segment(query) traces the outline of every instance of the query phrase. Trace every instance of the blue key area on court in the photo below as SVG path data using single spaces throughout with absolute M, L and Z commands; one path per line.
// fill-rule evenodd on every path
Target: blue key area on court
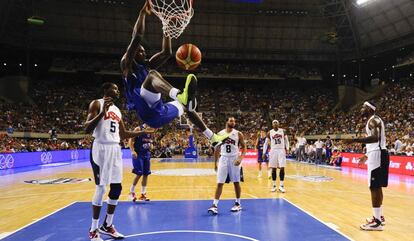
M 229 212 L 234 200 L 222 200 L 219 204 L 219 214 L 215 216 L 208 215 L 207 210 L 211 205 L 212 200 L 164 201 L 154 201 L 143 203 L 120 202 L 116 211 L 114 222 L 118 231 L 127 236 L 125 240 L 144 241 L 238 241 L 249 240 L 253 241 L 302 240 L 312 241 L 349 240 L 342 235 L 283 199 L 242 199 L 243 211 L 236 213 Z M 91 221 L 91 203 L 79 202 L 71 205 L 17 232 L 3 239 L 5 241 L 49 240 L 72 241 L 89 240 L 87 236 Z M 101 215 L 101 220 L 105 217 L 106 206 L 104 206 Z M 108 236 L 102 235 L 103 240 L 111 240 Z

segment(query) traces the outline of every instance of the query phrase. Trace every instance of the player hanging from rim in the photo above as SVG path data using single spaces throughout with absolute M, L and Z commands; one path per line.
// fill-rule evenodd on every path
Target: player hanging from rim
M 145 123 L 151 127 L 158 128 L 169 123 L 184 113 L 184 106 L 191 121 L 210 141 L 213 146 L 216 146 L 229 136 L 227 134 L 221 135 L 214 134 L 205 124 L 195 111 L 197 106 L 196 94 L 197 88 L 197 77 L 191 73 L 187 77 L 184 90 L 182 92 L 172 86 L 155 70 L 161 66 L 172 56 L 171 41 L 169 37 L 163 36 L 162 45 L 162 50 L 153 56 L 148 61 L 144 48 L 141 44 L 144 37 L 146 16 L 151 14 L 150 4 L 146 1 L 140 13 L 133 30 L 132 39 L 126 51 L 121 60 L 121 67 L 125 88 L 128 109 L 136 111 L 138 117 Z M 164 103 L 161 98 L 161 94 L 167 95 L 175 101 Z
M 269 167 L 273 170 L 271 171 L 273 184 L 271 191 L 276 193 L 277 188 L 276 183 L 277 175 L 276 171 L 278 167 L 280 170 L 279 177 L 280 175 L 280 184 L 279 191 L 283 193 L 285 192 L 284 186 L 284 182 L 286 161 L 286 155 L 289 150 L 289 141 L 284 129 L 279 128 L 279 122 L 273 119 L 272 124 L 273 129 L 268 132 L 266 140 L 264 145 L 263 152 L 266 153 L 270 140 L 271 149 L 269 155 Z M 263 153 L 263 159 L 265 157 Z
M 348 144 L 353 143 L 366 143 L 366 154 L 359 159 L 359 164 L 367 162 L 368 180 L 368 185 L 371 193 L 371 197 L 373 213 L 373 218 L 367 218 L 367 223 L 360 225 L 361 230 L 367 230 L 382 231 L 385 224 L 385 219 L 383 213 L 383 196 L 382 187 L 387 187 L 388 183 L 389 155 L 386 146 L 386 141 L 385 126 L 383 121 L 376 113 L 376 106 L 366 100 L 361 109 L 361 115 L 365 117 L 370 117 L 367 122 L 366 127 L 366 131 L 367 137 L 361 138 L 355 138 L 343 141 Z
M 100 237 L 99 232 L 108 235 L 115 239 L 121 239 L 125 237 L 116 230 L 113 224 L 114 213 L 122 190 L 122 174 L 123 170 L 122 159 L 122 153 L 120 144 L 121 140 L 128 138 L 133 138 L 146 133 L 153 133 L 155 130 L 136 131 L 132 132 L 125 129 L 121 111 L 113 104 L 113 100 L 119 98 L 119 91 L 117 85 L 107 82 L 102 85 L 104 95 L 102 99 L 93 100 L 90 104 L 87 119 L 85 123 L 85 132 L 90 133 L 93 131 L 94 140 L 91 149 L 90 161 L 92 166 L 96 187 L 95 193 L 92 202 L 92 208 L 93 212 L 92 223 L 89 233 L 89 237 L 91 241 L 103 241 Z M 106 187 L 110 184 L 107 203 L 107 214 L 104 222 L 98 229 L 99 221 L 99 217 L 102 205 Z
M 260 132 L 260 134 L 257 139 L 255 145 L 258 151 L 258 168 L 259 172 L 258 174 L 258 178 L 261 178 L 262 176 L 262 163 L 265 163 L 266 165 L 266 170 L 268 170 L 268 177 L 270 177 L 269 162 L 268 153 L 269 152 L 265 153 L 265 159 L 263 159 L 263 147 L 266 140 L 266 131 L 265 129 L 261 129 Z
M 242 209 L 240 201 L 241 193 L 240 181 L 243 181 L 241 163 L 245 155 L 247 149 L 243 134 L 235 129 L 236 121 L 234 117 L 229 117 L 226 124 L 226 128 L 218 133 L 228 133 L 229 137 L 220 145 L 220 149 L 215 147 L 214 155 L 215 169 L 217 172 L 217 185 L 214 200 L 212 206 L 208 210 L 208 212 L 214 215 L 218 214 L 218 204 L 223 188 L 224 183 L 233 182 L 236 196 L 235 204 L 231 209 L 232 212 L 237 212 Z M 240 156 L 239 152 L 239 145 L 242 152 Z M 219 162 L 217 166 L 217 161 Z

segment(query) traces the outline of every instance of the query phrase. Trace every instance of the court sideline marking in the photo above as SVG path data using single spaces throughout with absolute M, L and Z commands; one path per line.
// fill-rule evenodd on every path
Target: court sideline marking
M 15 233 L 24 229 L 50 216 L 76 203 L 78 202 L 76 201 L 75 201 L 58 209 L 53 212 L 42 217 L 26 225 L 14 231 L 9 233 L 5 236 L 0 238 L 1 239 L 3 239 L 14 234 Z
M 326 223 L 309 212 L 300 207 L 292 202 L 285 198 L 281 198 L 286 201 L 303 212 L 307 214 L 318 221 L 334 231 L 340 234 L 346 238 L 352 241 L 354 241 L 354 240 L 337 229 L 333 228 L 332 226 L 327 223 Z
M 157 231 L 144 233 L 136 234 L 125 236 L 125 238 L 129 238 L 132 237 L 149 235 L 154 234 L 174 233 L 202 233 L 215 234 L 219 234 L 223 235 L 236 237 L 252 241 L 261 241 L 259 240 L 245 236 L 235 234 L 220 232 L 212 231 L 194 230 L 170 230 L 168 231 Z M 115 239 L 111 239 L 109 240 L 113 240 Z
M 241 236 L 235 234 L 215 232 L 211 231 L 183 230 L 172 230 L 170 231 L 161 231 L 146 233 L 130 235 L 125 237 L 130 237 L 141 236 L 149 234 L 164 233 L 190 232 L 207 233 L 217 233 L 225 235 L 238 237 L 253 241 L 260 241 L 258 240 L 247 237 Z M 38 219 L 12 232 L 7 232 L 0 234 L 0 240 L 12 235 L 46 218 L 78 202 L 79 201 L 75 201 L 58 209 L 53 212 Z M 281 198 L 300 210 L 307 214 L 313 218 L 326 226 L 336 232 L 337 232 L 348 239 L 353 241 L 355 241 L 340 231 L 334 228 L 318 218 L 309 212 L 303 209 L 292 202 L 285 198 Z M 205 201 L 205 199 L 201 199 L 197 200 L 155 200 L 152 202 L 173 201 Z M 280 199 L 278 198 L 253 198 L 256 199 Z M 225 200 L 233 200 L 231 199 L 222 199 Z

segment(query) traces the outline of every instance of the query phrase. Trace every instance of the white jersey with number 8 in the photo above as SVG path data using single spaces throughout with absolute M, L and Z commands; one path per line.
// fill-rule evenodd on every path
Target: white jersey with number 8
M 107 112 L 104 116 L 98 123 L 93 133 L 94 141 L 103 144 L 109 144 L 120 143 L 119 127 L 119 123 L 122 119 L 122 115 L 118 107 L 111 105 Z M 100 114 L 104 109 L 104 100 L 99 98 L 100 108 Z
M 222 142 L 221 149 L 220 155 L 223 156 L 238 156 L 239 154 L 239 131 L 233 129 L 230 134 L 228 138 Z M 226 128 L 218 133 L 220 135 L 227 133 L 226 130 Z

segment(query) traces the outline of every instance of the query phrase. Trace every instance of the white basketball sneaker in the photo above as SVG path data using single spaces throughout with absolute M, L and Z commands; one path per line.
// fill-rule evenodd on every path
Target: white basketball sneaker
M 276 192 L 277 191 L 277 187 L 274 185 L 271 190 L 271 192 Z
M 218 207 L 214 205 L 213 205 L 208 209 L 208 213 L 212 214 L 213 215 L 217 215 L 218 213 Z
M 377 219 L 373 218 L 371 222 L 360 225 L 360 227 L 362 230 L 369 231 L 383 231 L 383 226 L 381 225 L 381 221 Z
M 380 221 L 381 221 L 381 225 L 384 226 L 385 226 L 386 223 L 385 220 L 384 216 L 381 216 Z M 375 218 L 373 217 L 368 218 L 366 219 L 367 223 L 369 223 L 373 222 Z
M 124 235 L 120 233 L 116 230 L 114 225 L 107 227 L 103 225 L 99 228 L 99 231 L 100 233 L 108 235 L 115 239 L 122 239 L 126 237 Z
M 97 229 L 93 231 L 89 231 L 89 237 L 90 241 L 103 241 L 103 239 L 101 239 L 99 234 L 98 229 Z
M 137 198 L 135 192 L 130 192 L 128 196 L 128 199 L 133 202 L 136 202 L 137 200 Z
M 285 191 L 284 186 L 280 186 L 279 189 L 279 190 L 281 193 L 285 193 L 286 189 Z
M 242 210 L 242 209 L 241 205 L 237 202 L 236 201 L 234 205 L 231 209 L 231 212 L 238 212 Z

